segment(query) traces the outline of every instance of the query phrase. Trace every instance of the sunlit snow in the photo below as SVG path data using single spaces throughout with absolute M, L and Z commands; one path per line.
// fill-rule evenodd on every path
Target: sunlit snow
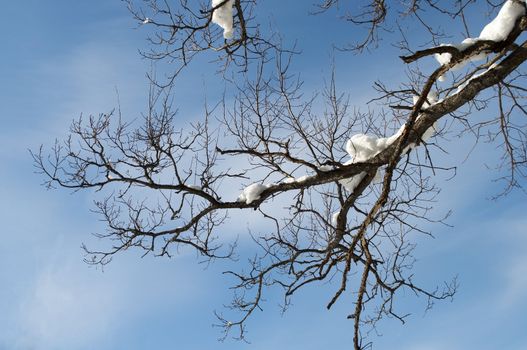
M 238 198 L 238 202 L 244 202 L 247 204 L 249 204 L 256 200 L 260 199 L 260 194 L 265 190 L 272 186 L 271 184 L 267 184 L 254 183 L 254 184 L 247 186 L 239 196 Z
M 525 14 L 525 5 L 516 0 L 507 0 L 504 4 L 495 18 L 483 28 L 478 38 L 468 38 L 464 40 L 458 45 L 449 44 L 462 52 L 480 40 L 489 40 L 498 42 L 506 39 L 509 35 L 518 19 Z M 482 52 L 463 61 L 451 68 L 451 70 L 457 70 L 462 68 L 469 62 L 484 59 L 488 53 Z M 442 65 L 449 64 L 452 57 L 451 53 L 435 54 L 436 60 Z M 443 81 L 443 76 L 438 79 Z
M 223 35 L 225 39 L 231 39 L 233 36 L 233 8 L 234 0 L 228 0 L 220 7 L 214 10 L 212 18 L 212 22 L 220 26 L 224 30 Z M 212 0 L 212 7 L 214 8 L 226 0 Z

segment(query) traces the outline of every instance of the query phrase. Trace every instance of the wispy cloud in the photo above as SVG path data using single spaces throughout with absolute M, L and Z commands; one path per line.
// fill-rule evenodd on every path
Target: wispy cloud
M 67 193 L 50 193 L 38 186 L 39 179 L 32 174 L 30 158 L 26 150 L 48 142 L 68 131 L 70 121 L 80 115 L 107 112 L 117 105 L 117 89 L 124 110 L 137 118 L 146 104 L 145 94 L 147 82 L 144 76 L 145 67 L 137 55 L 137 46 L 126 42 L 117 44 L 114 37 L 103 35 L 120 25 L 126 31 L 126 25 L 117 21 L 100 24 L 98 35 L 85 42 L 80 41 L 73 47 L 38 59 L 11 83 L 19 89 L 24 86 L 24 95 L 5 96 L 8 103 L 2 106 L 4 128 L 0 132 L 1 141 L 0 158 L 5 166 L 0 171 L 0 182 L 5 184 L 0 201 L 1 216 L 4 226 L 0 235 L 4 243 L 0 251 L 0 277 L 2 284 L 0 291 L 0 307 L 2 314 L 0 321 L 0 348 L 25 350 L 90 349 L 98 342 L 103 342 L 109 335 L 114 337 L 123 326 L 135 322 L 146 313 L 168 307 L 176 308 L 182 300 L 190 301 L 196 293 L 191 274 L 187 275 L 184 266 L 180 269 L 160 260 L 137 260 L 136 256 L 112 265 L 107 273 L 88 268 L 81 260 L 80 241 L 89 239 L 88 233 L 98 224 L 91 217 L 88 225 L 85 217 L 75 211 L 84 206 L 85 196 L 73 203 Z M 188 281 L 184 286 L 178 285 L 166 276 L 177 276 Z M 136 303 L 146 295 L 153 297 L 146 304 Z M 81 239 L 75 232 L 87 234 Z
M 521 304 L 527 309 L 527 301 L 524 299 L 527 294 L 527 256 L 525 253 L 525 248 L 527 245 L 527 237 L 525 234 L 527 227 L 527 220 L 521 219 L 512 220 L 507 224 L 501 226 L 503 238 L 509 241 L 508 253 L 501 261 L 501 265 L 499 271 L 501 272 L 503 281 L 497 305 L 505 313 L 511 312 L 511 309 L 517 309 Z
M 95 343 L 108 332 L 116 329 L 112 326 L 119 317 L 119 311 L 123 306 L 119 299 L 116 289 L 110 285 L 105 285 L 97 278 L 87 279 L 78 268 L 53 266 L 45 269 L 37 276 L 35 284 L 30 293 L 22 299 L 19 317 L 19 327 L 20 333 L 14 343 L 21 348 L 56 349 L 76 348 L 83 344 Z

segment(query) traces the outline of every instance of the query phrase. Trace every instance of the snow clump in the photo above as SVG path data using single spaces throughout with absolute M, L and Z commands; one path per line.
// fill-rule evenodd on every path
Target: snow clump
M 436 91 L 430 91 L 428 94 L 427 98 L 424 102 L 421 108 L 421 109 L 425 109 L 438 102 L 438 95 Z M 416 95 L 414 95 L 413 98 L 413 105 L 415 105 L 419 99 L 420 96 Z
M 328 172 L 333 170 L 334 168 L 333 166 L 327 165 L 322 165 L 318 167 L 319 170 L 323 172 Z
M 454 71 L 462 69 L 468 62 L 471 62 L 485 59 L 486 53 L 483 52 L 471 57 L 464 61 L 460 62 L 450 69 L 450 70 Z M 463 51 L 471 46 L 478 41 L 478 39 L 470 38 L 465 38 L 460 44 L 454 45 L 448 45 L 454 47 L 458 49 L 459 51 Z M 452 56 L 450 53 L 444 53 L 440 54 L 435 54 L 434 56 L 439 63 L 443 65 L 450 63 Z M 440 77 L 441 82 L 443 77 Z
M 367 161 L 391 145 L 403 132 L 405 125 L 402 125 L 398 132 L 391 136 L 386 138 L 378 138 L 374 136 L 363 134 L 358 134 L 354 135 L 347 141 L 346 150 L 352 158 L 351 160 L 345 163 L 345 165 Z M 348 191 L 353 192 L 366 175 L 366 172 L 362 172 L 350 178 L 338 180 Z M 376 178 L 378 178 L 380 174 L 376 173 Z
M 358 174 L 349 178 L 339 180 L 339 184 L 340 182 L 349 192 L 353 192 L 355 189 L 364 178 L 366 176 L 366 172 L 362 172 Z
M 525 6 L 518 1 L 508 0 L 500 10 L 496 18 L 484 27 L 479 37 L 480 40 L 490 40 L 498 42 L 506 39 L 509 35 L 518 19 L 525 14 Z
M 216 8 L 213 12 L 212 18 L 212 22 L 220 26 L 224 30 L 223 35 L 225 39 L 231 39 L 233 36 L 233 8 L 234 0 L 229 0 L 224 3 L 221 7 L 217 8 L 216 7 L 223 3 L 226 0 L 212 0 L 212 7 Z
M 430 91 L 427 97 L 427 99 L 423 104 L 421 109 L 425 109 L 438 102 L 438 96 L 437 92 L 433 91 Z M 435 122 L 431 127 L 427 129 L 423 135 L 421 136 L 421 140 L 425 142 L 429 140 L 432 135 L 437 131 L 437 122 Z M 409 149 L 413 149 L 416 145 L 412 143 L 403 151 L 403 154 L 407 152 Z M 413 103 L 414 105 L 418 102 L 419 96 L 413 96 Z M 418 121 L 421 116 L 420 114 L 417 118 Z
M 331 222 L 333 226 L 337 226 L 338 216 L 340 212 L 341 211 L 337 211 L 333 213 L 331 218 Z
M 347 141 L 346 150 L 352 159 L 345 163 L 345 165 L 367 161 L 383 151 L 395 142 L 402 134 L 405 128 L 405 124 L 403 124 L 396 133 L 389 137 L 383 137 L 379 138 L 374 136 L 363 134 L 358 134 L 354 135 Z M 353 192 L 354 190 L 366 175 L 366 172 L 362 172 L 350 178 L 338 180 L 348 191 Z M 422 108 L 425 109 L 438 102 L 438 94 L 434 91 L 430 91 L 427 97 L 427 101 L 423 103 Z M 434 125 L 427 129 L 421 138 L 425 143 L 436 131 L 437 126 L 435 122 Z M 416 146 L 413 142 L 403 150 L 402 154 L 404 154 Z M 381 176 L 380 169 L 378 169 L 374 179 L 377 182 L 381 180 Z M 419 96 L 413 96 L 413 101 L 414 105 L 418 102 Z M 417 120 L 422 116 L 418 115 Z
M 457 45 L 450 45 L 462 52 L 480 40 L 488 40 L 498 42 L 506 40 L 514 27 L 515 23 L 521 16 L 525 15 L 525 5 L 516 0 L 507 0 L 504 4 L 495 18 L 483 28 L 478 38 L 467 38 Z M 469 62 L 485 59 L 487 53 L 483 52 L 473 56 L 451 68 L 451 70 L 458 70 L 464 67 Z M 444 53 L 440 54 L 435 54 L 434 56 L 441 65 L 449 64 L 452 57 L 451 53 Z M 444 80 L 444 77 L 439 77 L 440 81 Z
M 291 183 L 295 183 L 296 181 L 297 180 L 293 177 L 289 177 L 280 182 L 283 183 L 289 184 Z
M 397 133 L 389 137 L 383 138 L 378 138 L 374 136 L 363 134 L 358 134 L 354 135 L 347 141 L 346 150 L 353 159 L 352 159 L 351 163 L 363 162 L 367 161 L 390 146 L 402 133 L 406 125 L 402 125 Z
M 246 187 L 243 191 L 239 196 L 237 201 L 240 202 L 244 202 L 247 204 L 249 204 L 256 200 L 260 199 L 260 194 L 265 190 L 269 188 L 275 184 L 263 184 L 255 183 Z
M 304 175 L 302 176 L 301 176 L 295 179 L 295 182 L 299 183 L 304 182 L 310 179 L 312 177 L 308 175 Z

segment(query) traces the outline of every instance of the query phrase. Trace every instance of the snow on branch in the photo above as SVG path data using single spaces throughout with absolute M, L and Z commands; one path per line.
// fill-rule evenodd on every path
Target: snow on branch
M 385 150 L 395 142 L 402 135 L 406 126 L 404 123 L 396 133 L 388 137 L 377 137 L 360 133 L 352 136 L 346 143 L 346 150 L 352 159 L 344 164 L 346 165 L 367 162 L 377 155 Z M 353 192 L 357 186 L 367 174 L 362 172 L 352 178 L 343 179 L 339 181 L 348 191 Z M 436 91 L 431 91 L 428 95 L 426 101 L 423 102 L 421 109 L 425 109 L 438 102 L 438 97 Z M 436 130 L 436 123 L 428 128 L 422 136 L 420 140 L 425 142 L 433 135 Z M 402 154 L 404 154 L 415 147 L 416 143 L 411 143 L 404 148 Z M 374 181 L 380 181 L 380 168 L 378 168 Z M 418 101 L 420 96 L 413 96 L 413 100 L 414 106 Z M 421 115 L 416 118 L 419 119 Z
M 240 202 L 245 202 L 246 204 L 250 204 L 254 201 L 260 198 L 260 194 L 265 190 L 273 186 L 273 184 L 264 184 L 254 183 L 254 184 L 247 186 L 243 191 L 238 198 L 239 203 Z
M 434 55 L 435 59 L 443 66 L 447 66 L 448 70 L 458 70 L 464 67 L 467 63 L 484 59 L 492 52 L 499 52 L 507 45 L 513 42 L 524 28 L 525 24 L 518 26 L 518 22 L 526 15 L 526 3 L 522 0 L 507 0 L 501 8 L 497 16 L 489 23 L 485 26 L 477 38 L 466 38 L 459 44 L 443 44 L 437 47 L 432 48 L 419 51 L 412 55 L 408 56 L 401 56 L 404 62 L 410 63 L 422 57 L 430 55 Z M 443 80 L 443 76 L 439 76 L 439 80 Z
M 212 0 L 213 13 L 212 18 L 212 22 L 220 26 L 224 30 L 223 35 L 225 39 L 231 39 L 233 36 L 233 10 L 234 0 Z
M 507 39 L 519 18 L 525 15 L 526 11 L 525 5 L 525 1 L 511 0 L 507 0 L 494 20 L 487 24 L 481 32 L 479 36 L 479 40 L 503 41 Z
M 487 41 L 500 42 L 506 40 L 509 36 L 519 18 L 525 15 L 525 3 L 514 0 L 508 0 L 502 7 L 496 17 L 491 22 L 487 24 L 481 32 L 478 38 L 466 38 L 459 44 L 455 45 L 449 44 L 460 52 L 464 51 L 471 47 L 479 41 Z M 461 69 L 470 62 L 484 60 L 490 52 L 483 50 L 481 52 L 470 55 L 450 68 L 450 70 L 457 70 Z M 452 59 L 452 53 L 436 53 L 434 56 L 441 65 L 448 65 Z M 443 75 L 438 79 L 443 81 Z

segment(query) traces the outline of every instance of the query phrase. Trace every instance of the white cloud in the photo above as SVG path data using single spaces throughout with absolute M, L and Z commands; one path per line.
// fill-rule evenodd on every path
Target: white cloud
M 70 121 L 81 114 L 107 112 L 117 104 L 117 87 L 124 110 L 137 117 L 146 103 L 147 82 L 144 76 L 145 68 L 138 57 L 135 45 L 116 45 L 110 34 L 88 42 L 80 42 L 69 50 L 41 60 L 22 74 L 17 83 L 27 87 L 27 96 L 31 96 L 31 102 L 20 108 L 22 102 L 13 97 L 4 108 L 11 124 L 0 132 L 2 143 L 0 159 L 10 166 L 0 169 L 0 181 L 11 186 L 4 188 L 0 200 L 1 216 L 5 226 L 0 236 L 5 244 L 0 250 L 0 277 L 5 288 L 0 288 L 0 330 L 0 348 L 25 350 L 90 349 L 108 335 L 115 336 L 123 325 L 138 321 L 146 314 L 168 307 L 176 311 L 180 301 L 191 302 L 199 285 L 185 269 L 186 264 L 182 263 L 177 269 L 163 259 L 143 259 L 122 257 L 111 265 L 104 274 L 81 263 L 82 253 L 79 247 L 81 240 L 94 242 L 88 233 L 95 231 L 96 218 L 83 209 L 87 197 L 72 197 L 66 192 L 48 192 L 38 185 L 42 178 L 33 175 L 27 147 L 36 148 L 42 141 L 48 144 L 68 131 Z M 146 295 L 152 296 L 145 304 L 136 302 Z M 177 285 L 175 279 L 187 281 L 185 285 Z
M 18 276 L 27 287 L 20 293 L 9 293 L 4 297 L 9 300 L 9 304 L 3 315 L 4 321 L 0 321 L 3 330 L 0 336 L 0 349 L 4 343 L 8 349 L 34 349 L 43 350 L 72 349 L 91 349 L 100 344 L 108 344 L 116 335 L 135 324 L 143 324 L 141 320 L 169 309 L 173 317 L 180 317 L 181 308 L 188 303 L 195 303 L 205 288 L 203 278 L 195 277 L 197 272 L 193 259 L 179 260 L 177 266 L 166 259 L 139 259 L 135 256 L 123 256 L 109 265 L 104 273 L 98 269 L 90 268 L 80 261 L 80 255 L 78 250 L 73 249 L 73 240 L 48 245 L 40 258 L 42 262 L 34 276 Z
M 52 267 L 41 272 L 31 292 L 25 297 L 21 303 L 19 318 L 19 328 L 21 337 L 15 340 L 16 344 L 23 348 L 32 347 L 43 349 L 72 348 L 78 345 L 96 341 L 103 336 L 111 324 L 118 319 L 121 303 L 116 303 L 118 296 L 115 289 L 105 285 L 98 279 L 87 280 L 80 271 L 71 267 L 60 268 Z
M 527 302 L 525 301 L 525 297 L 527 294 L 527 256 L 524 251 L 523 254 L 519 254 L 513 257 L 504 263 L 502 268 L 503 274 L 503 285 L 499 297 L 500 303 L 497 304 L 504 309 L 504 313 L 513 308 L 518 308 L 520 304 L 527 306 Z

